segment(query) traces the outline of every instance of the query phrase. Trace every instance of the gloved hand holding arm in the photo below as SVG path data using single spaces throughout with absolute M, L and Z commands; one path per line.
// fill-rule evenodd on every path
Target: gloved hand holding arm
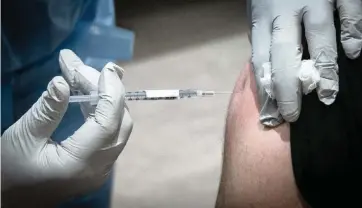
M 90 78 L 87 74 L 89 70 L 83 72 L 84 78 L 80 79 L 75 73 L 67 73 L 73 75 L 71 86 L 72 90 L 85 89 L 91 85 L 98 90 L 100 97 L 98 104 L 94 109 L 94 113 L 90 112 L 85 124 L 78 129 L 73 135 L 59 144 L 52 141 L 50 137 L 58 125 L 67 108 L 70 91 L 68 83 L 61 77 L 55 77 L 49 84 L 47 89 L 29 111 L 24 115 L 2 135 L 1 155 L 2 159 L 2 200 L 4 204 L 12 207 L 20 206 L 24 204 L 28 207 L 34 206 L 39 207 L 43 206 L 47 207 L 52 206 L 70 197 L 77 197 L 95 190 L 101 186 L 107 178 L 115 161 L 123 149 L 132 130 L 132 120 L 128 112 L 125 108 L 124 95 L 124 87 L 121 81 L 122 70 L 113 63 L 108 63 L 100 73 L 93 69 L 93 75 L 98 75 L 100 81 Z M 67 50 L 60 53 L 60 60 L 63 72 L 78 71 L 72 64 L 76 62 L 78 67 L 87 68 L 73 52 Z
M 311 58 L 315 62 L 315 66 L 320 75 L 320 80 L 317 86 L 317 92 L 320 100 L 324 103 L 328 105 L 333 103 L 338 92 L 338 73 L 335 30 L 333 20 L 334 2 L 325 0 L 310 0 L 306 1 L 290 0 L 248 0 L 249 20 L 251 31 L 252 55 L 252 61 L 258 89 L 260 108 L 260 119 L 263 124 L 269 126 L 274 126 L 278 125 L 282 122 L 282 118 L 289 122 L 297 121 L 301 108 L 301 85 L 298 75 L 301 65 L 301 58 L 302 54 L 301 45 L 301 24 L 303 21 L 305 28 L 305 33 Z M 362 40 L 361 26 L 362 4 L 360 0 L 353 0 L 345 1 L 339 0 L 337 3 L 342 21 L 342 41 L 346 52 L 351 58 L 358 56 L 361 50 L 362 44 L 359 40 Z M 271 90 L 274 96 L 273 98 L 267 93 L 263 84 L 263 80 L 266 74 L 264 70 L 264 64 L 271 62 Z M 349 44 L 352 42 L 357 44 Z

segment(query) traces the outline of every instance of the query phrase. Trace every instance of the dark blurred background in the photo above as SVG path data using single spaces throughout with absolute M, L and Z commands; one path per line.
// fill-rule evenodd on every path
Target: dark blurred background
M 138 58 L 154 54 L 166 52 L 173 49 L 182 48 L 201 43 L 246 32 L 245 0 L 147 0 L 125 0 L 119 1 L 115 1 L 117 21 L 118 25 L 135 31 L 137 36 L 135 58 Z M 141 51 L 137 46 L 146 45 L 146 42 L 148 47 L 143 47 Z

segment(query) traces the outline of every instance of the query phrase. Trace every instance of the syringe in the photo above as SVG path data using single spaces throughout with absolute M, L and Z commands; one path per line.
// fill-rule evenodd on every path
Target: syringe
M 213 91 L 209 91 L 189 89 L 184 90 L 180 89 L 175 90 L 145 90 L 129 92 L 126 92 L 125 99 L 130 101 L 135 100 L 175 100 L 188 98 L 205 97 L 211 97 L 217 94 L 231 94 L 232 92 Z M 99 97 L 97 92 L 92 92 L 88 95 L 76 95 L 70 96 L 69 102 L 74 103 L 85 102 L 89 102 L 92 106 L 98 103 Z

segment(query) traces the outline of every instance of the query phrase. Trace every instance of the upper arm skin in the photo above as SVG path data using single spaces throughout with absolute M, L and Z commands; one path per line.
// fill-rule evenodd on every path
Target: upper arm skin
M 234 89 L 234 93 L 230 101 L 226 124 L 224 151 L 223 167 L 216 207 L 240 207 L 245 208 L 252 207 L 261 208 L 265 207 L 286 208 L 303 207 L 294 179 L 291 160 L 289 126 L 288 124 L 283 124 L 276 128 L 272 129 L 265 129 L 259 122 L 259 115 L 254 76 L 248 64 L 245 70 L 243 70 L 238 79 Z

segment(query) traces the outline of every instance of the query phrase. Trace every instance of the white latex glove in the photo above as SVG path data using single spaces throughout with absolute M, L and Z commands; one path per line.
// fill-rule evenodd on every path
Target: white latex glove
M 345 52 L 347 57 L 354 59 L 360 56 L 361 51 L 362 47 L 362 0 L 337 0 L 336 4 L 339 11 L 339 15 L 341 23 L 341 41 Z
M 283 118 L 289 122 L 297 121 L 301 108 L 301 97 L 302 93 L 300 80 L 298 78 L 299 70 L 301 66 L 301 58 L 302 54 L 301 43 L 301 22 L 303 21 L 306 31 L 305 33 L 311 58 L 316 64 L 315 66 L 320 74 L 320 80 L 317 87 L 317 92 L 320 100 L 327 105 L 334 103 L 338 90 L 338 67 L 336 63 L 337 56 L 335 31 L 333 14 L 334 6 L 333 2 L 326 0 L 248 0 L 248 5 L 251 30 L 252 56 L 252 61 L 258 87 L 260 110 L 260 120 L 264 125 L 275 126 L 281 123 Z M 272 69 L 271 74 L 271 86 L 275 99 L 270 98 L 263 88 L 260 80 L 264 77 L 263 64 L 271 62 Z
M 1 139 L 2 179 L 2 202 L 9 207 L 50 207 L 61 201 L 86 194 L 99 188 L 107 179 L 114 163 L 126 144 L 132 130 L 133 122 L 125 106 L 124 98 L 125 90 L 121 80 L 123 72 L 121 68 L 112 63 L 108 63 L 100 73 L 93 69 L 84 65 L 73 52 L 66 50 L 60 53 L 60 62 L 67 79 L 74 89 L 87 89 L 92 85 L 93 89 L 98 90 L 100 97 L 98 104 L 94 109 L 94 113 L 88 115 L 85 123 L 70 137 L 58 144 L 51 140 L 50 136 L 57 127 L 67 109 L 70 92 L 68 83 L 61 77 L 55 77 L 49 84 L 47 89 L 29 111 L 25 114 L 3 134 Z

